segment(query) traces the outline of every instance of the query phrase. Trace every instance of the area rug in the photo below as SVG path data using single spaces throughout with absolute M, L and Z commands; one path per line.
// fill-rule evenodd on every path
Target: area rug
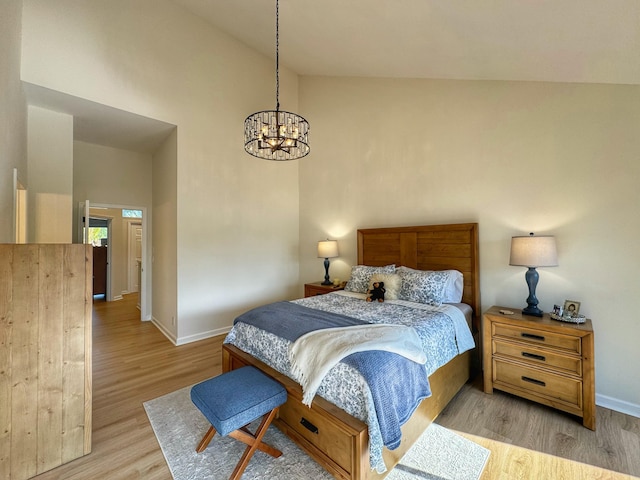
M 198 455 L 194 450 L 210 424 L 190 400 L 190 386 L 143 404 L 171 472 L 175 480 L 217 479 L 228 479 L 246 446 L 232 438 L 216 436 L 204 452 Z M 392 480 L 477 480 L 485 467 L 490 451 L 434 423 L 423 434 L 386 478 Z M 264 441 L 284 452 L 280 458 L 273 458 L 259 451 L 254 454 L 243 476 L 243 480 L 265 480 L 269 479 L 288 480 L 333 480 L 332 476 L 275 427 L 271 426 L 265 434 Z

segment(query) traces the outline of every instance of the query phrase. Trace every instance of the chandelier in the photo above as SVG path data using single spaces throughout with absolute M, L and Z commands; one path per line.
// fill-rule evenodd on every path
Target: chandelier
M 308 155 L 310 151 L 308 140 L 308 135 L 310 127 L 308 121 L 300 115 L 286 111 L 280 111 L 279 94 L 279 0 L 276 0 L 276 109 L 257 112 L 247 117 L 244 126 L 244 147 L 246 152 L 256 157 L 271 160 L 279 161 L 294 160 Z

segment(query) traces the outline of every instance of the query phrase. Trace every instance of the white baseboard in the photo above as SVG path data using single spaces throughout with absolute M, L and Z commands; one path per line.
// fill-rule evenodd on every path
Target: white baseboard
M 121 295 L 117 295 L 113 297 L 113 301 L 118 301 L 123 299 L 123 296 Z
M 150 320 L 160 331 L 162 333 L 175 345 L 178 345 L 175 335 L 166 329 L 164 325 L 158 321 L 155 317 L 152 316 Z
M 225 327 L 184 337 L 178 338 L 176 345 L 181 345 L 213 337 L 220 335 L 225 335 L 230 331 L 231 327 Z
M 600 394 L 596 394 L 596 404 L 603 407 L 608 408 L 612 410 L 629 415 L 640 418 L 640 404 L 635 404 Z
M 176 338 L 176 336 L 172 333 L 161 323 L 153 316 L 151 316 L 151 321 L 170 342 L 177 346 L 202 340 L 220 335 L 226 335 L 231 329 L 231 327 L 218 328 L 214 330 L 211 330 L 186 337 Z
M 160 322 L 156 318 L 152 316 L 150 320 L 174 345 L 178 346 L 209 338 L 224 334 L 225 336 L 230 331 L 231 327 L 226 327 L 197 334 L 185 337 L 178 338 L 171 332 Z

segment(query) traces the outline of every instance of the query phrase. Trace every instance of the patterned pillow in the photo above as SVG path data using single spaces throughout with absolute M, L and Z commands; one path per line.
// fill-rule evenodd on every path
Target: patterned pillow
M 464 289 L 464 278 L 462 273 L 457 270 L 443 270 L 439 272 L 447 273 L 448 277 L 443 294 L 442 303 L 460 303 L 462 300 Z M 412 269 L 404 266 L 396 267 L 396 273 L 399 273 L 403 270 L 413 272 L 424 273 L 427 271 Z
M 395 265 L 389 265 L 381 267 L 376 267 L 360 265 L 352 266 L 351 277 L 345 286 L 345 290 L 357 293 L 368 293 L 369 282 L 372 275 L 378 273 L 388 273 L 390 274 L 395 273 Z
M 368 291 L 373 290 L 373 282 L 384 282 L 385 294 L 385 300 L 394 300 L 398 299 L 399 292 L 401 287 L 402 279 L 398 274 L 377 273 L 371 276 L 368 287 Z
M 399 299 L 436 306 L 442 305 L 446 286 L 450 274 L 446 271 L 420 271 L 408 269 L 398 269 L 398 273 L 402 279 L 402 284 L 399 296 Z

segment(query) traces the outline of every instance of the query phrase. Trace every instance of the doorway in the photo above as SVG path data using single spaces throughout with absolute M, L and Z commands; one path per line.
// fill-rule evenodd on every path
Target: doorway
M 132 222 L 128 224 L 128 269 L 128 293 L 138 293 L 138 300 L 137 305 L 140 309 L 140 285 L 142 269 L 142 222 Z
M 88 243 L 93 244 L 93 296 L 94 300 L 112 300 L 111 287 L 111 244 L 112 218 L 105 216 L 96 214 L 94 209 L 89 218 L 88 237 Z
M 106 302 L 121 300 L 125 294 L 137 293 L 141 320 L 150 320 L 151 291 L 150 290 L 151 272 L 148 243 L 150 239 L 147 230 L 148 215 L 145 207 L 125 205 L 101 204 L 86 201 L 79 204 L 79 224 L 78 235 L 86 243 L 95 243 L 89 241 L 89 232 L 97 219 L 109 220 L 107 247 L 107 275 Z M 90 219 L 86 228 L 85 218 Z

